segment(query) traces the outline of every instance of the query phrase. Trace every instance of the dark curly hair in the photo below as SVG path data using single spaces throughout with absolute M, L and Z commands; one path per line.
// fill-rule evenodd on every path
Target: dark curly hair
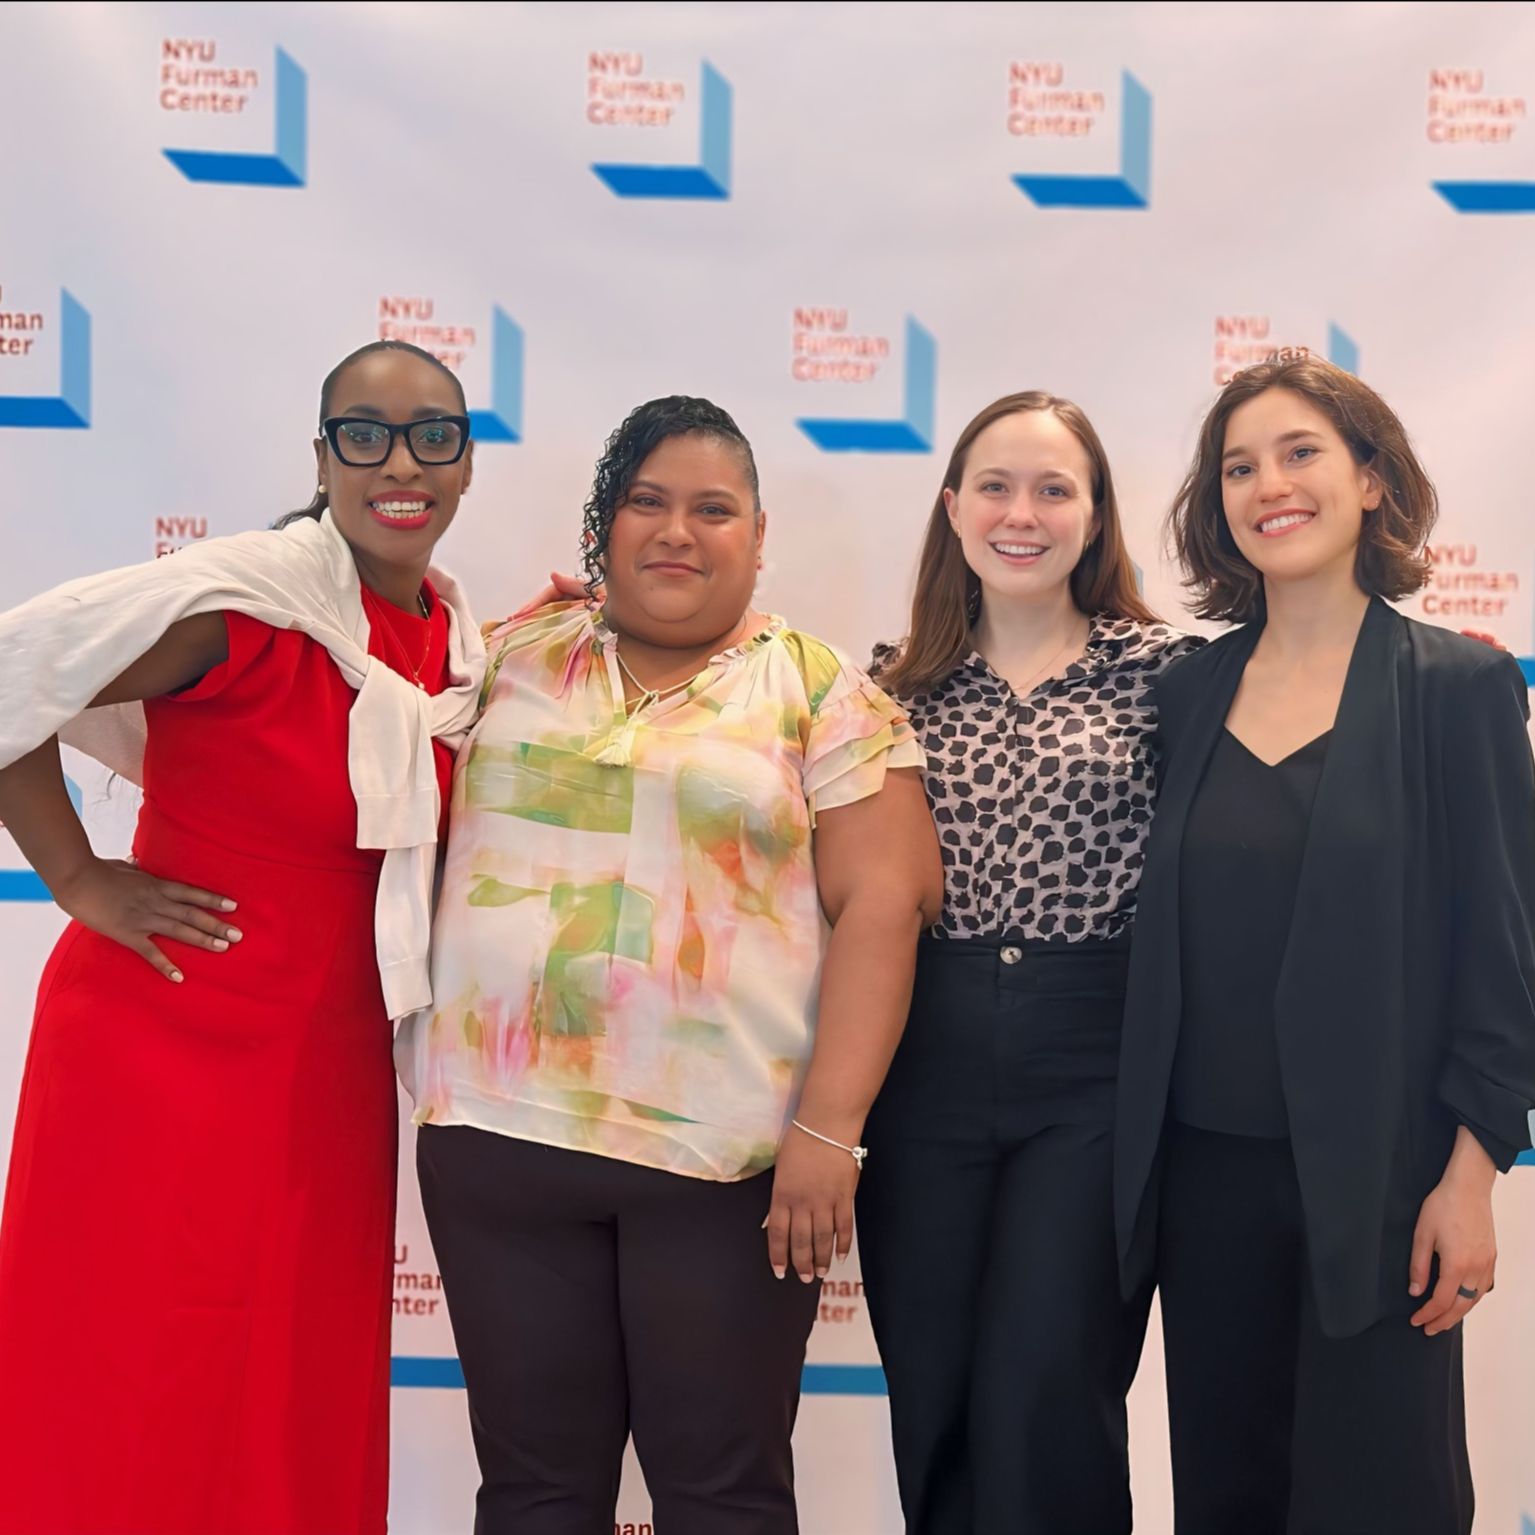
M 633 409 L 609 438 L 595 468 L 592 491 L 584 506 L 582 568 L 590 594 L 601 581 L 613 519 L 641 465 L 662 442 L 674 436 L 697 435 L 732 444 L 739 452 L 752 493 L 754 511 L 760 511 L 759 477 L 750 443 L 730 415 L 707 399 L 683 396 L 670 396 L 649 401 Z
M 460 381 L 452 369 L 431 353 L 410 343 L 396 340 L 377 340 L 366 344 L 344 357 L 326 376 L 321 385 L 319 409 L 320 432 L 323 436 L 323 422 L 329 416 L 335 387 L 341 375 L 351 364 L 373 353 L 383 351 L 399 351 L 407 353 L 433 365 L 449 380 L 458 397 L 461 410 L 467 415 L 466 396 Z M 295 521 L 303 519 L 319 519 L 328 506 L 328 497 L 325 491 L 317 491 L 308 506 L 283 515 L 272 526 L 280 529 Z

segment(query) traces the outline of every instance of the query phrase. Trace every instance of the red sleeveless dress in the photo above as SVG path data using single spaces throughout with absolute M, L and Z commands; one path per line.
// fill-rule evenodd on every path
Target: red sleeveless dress
M 355 697 L 323 647 L 301 635 L 228 614 L 229 658 L 192 689 L 149 703 L 144 797 L 134 854 L 146 871 L 229 895 L 244 939 L 222 955 L 164 942 L 186 978 L 178 987 L 124 948 L 72 922 L 42 973 L 0 1224 L 0 1533 L 12 1535 L 373 1535 L 386 1529 L 389 1365 L 397 1116 L 390 1033 L 375 962 L 374 905 L 382 853 L 355 847 L 356 811 L 347 773 L 348 712 Z M 402 613 L 370 596 L 373 655 L 437 693 L 447 682 L 447 617 L 439 602 L 428 620 Z M 439 744 L 437 767 L 446 806 L 450 756 Z

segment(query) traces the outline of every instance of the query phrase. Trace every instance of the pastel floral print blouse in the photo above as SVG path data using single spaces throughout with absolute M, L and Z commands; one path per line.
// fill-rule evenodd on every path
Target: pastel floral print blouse
M 772 1165 L 813 1045 L 820 969 L 830 933 L 819 902 L 811 841 L 816 814 L 878 793 L 888 767 L 921 767 L 924 756 L 902 711 L 840 652 L 773 619 L 752 639 L 717 656 L 685 689 L 626 713 L 613 632 L 583 603 L 553 605 L 493 632 L 482 713 L 456 763 L 445 874 L 434 927 L 433 1006 L 402 1028 L 396 1052 L 421 1125 L 463 1125 L 711 1180 L 738 1180 Z

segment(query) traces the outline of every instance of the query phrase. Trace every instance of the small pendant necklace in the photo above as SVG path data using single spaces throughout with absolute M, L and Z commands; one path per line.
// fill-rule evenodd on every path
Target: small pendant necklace
M 1028 676 L 1025 681 L 1012 689 L 1019 698 L 1028 696 L 1040 682 L 1050 676 L 1057 664 L 1073 650 L 1080 651 L 1086 641 L 1079 641 L 1074 635 L 1041 666 Z M 1091 638 L 1091 623 L 1088 625 L 1088 638 Z
M 402 640 L 379 605 L 379 600 L 364 585 L 365 604 L 371 608 L 375 618 L 377 627 L 382 627 L 408 671 L 415 686 L 423 692 L 428 691 L 421 675 L 421 668 L 425 666 L 431 649 L 432 637 L 428 628 L 420 664 L 412 662 Z M 418 590 L 416 598 L 423 619 L 430 619 L 430 610 L 423 594 Z
M 633 686 L 640 690 L 639 698 L 623 701 L 625 721 L 614 737 L 593 759 L 601 766 L 626 767 L 631 765 L 634 742 L 645 710 L 661 701 L 690 687 L 710 670 L 714 664 L 713 658 L 696 673 L 680 682 L 661 688 L 649 687 L 636 676 L 624 659 L 615 640 L 613 652 L 618 668 Z
M 615 646 L 615 658 L 622 673 L 640 692 L 639 698 L 625 703 L 625 714 L 636 714 L 649 704 L 655 703 L 690 686 L 709 669 L 707 665 L 691 676 L 678 683 L 659 689 L 647 687 L 633 672 Z

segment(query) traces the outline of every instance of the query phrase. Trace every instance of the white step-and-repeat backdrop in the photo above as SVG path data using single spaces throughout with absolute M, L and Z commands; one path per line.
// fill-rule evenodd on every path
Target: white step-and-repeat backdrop
M 1408 609 L 1433 621 L 1490 630 L 1520 656 L 1535 655 L 1527 449 L 1535 390 L 1535 8 L 1527 4 L 437 4 L 12 4 L 0 19 L 0 607 L 65 578 L 264 523 L 309 497 L 317 384 L 337 357 L 374 336 L 415 340 L 459 369 L 476 413 L 477 479 L 444 552 L 486 615 L 502 612 L 575 557 L 580 505 L 600 442 L 632 404 L 666 392 L 705 393 L 732 410 L 757 446 L 771 523 L 763 602 L 858 653 L 900 632 L 920 530 L 952 438 L 977 407 L 1005 391 L 1045 387 L 1080 401 L 1107 441 L 1150 598 L 1177 615 L 1180 593 L 1162 558 L 1158 526 L 1215 385 L 1278 345 L 1310 346 L 1363 373 L 1402 411 L 1443 494 L 1434 582 Z M 406 1134 L 396 1263 L 393 1529 L 411 1535 L 468 1529 L 475 1476 L 451 1335 L 416 1197 Z M 899 1529 L 882 1384 L 856 1267 L 827 1288 L 811 1350 L 797 1449 L 806 1535 L 887 1535 Z M 1535 1165 L 1500 1188 L 1500 1293 L 1475 1315 L 1468 1341 L 1479 1532 L 1535 1535 Z M 0 1120 L 13 1108 L 36 976 L 61 920 L 0 832 Z M 1132 1405 L 1139 1529 L 1171 1529 L 1159 1349 L 1154 1332 Z M 649 1530 L 643 1484 L 631 1465 L 618 1530 Z M 108 838 L 123 814 L 81 774 L 86 815 Z

